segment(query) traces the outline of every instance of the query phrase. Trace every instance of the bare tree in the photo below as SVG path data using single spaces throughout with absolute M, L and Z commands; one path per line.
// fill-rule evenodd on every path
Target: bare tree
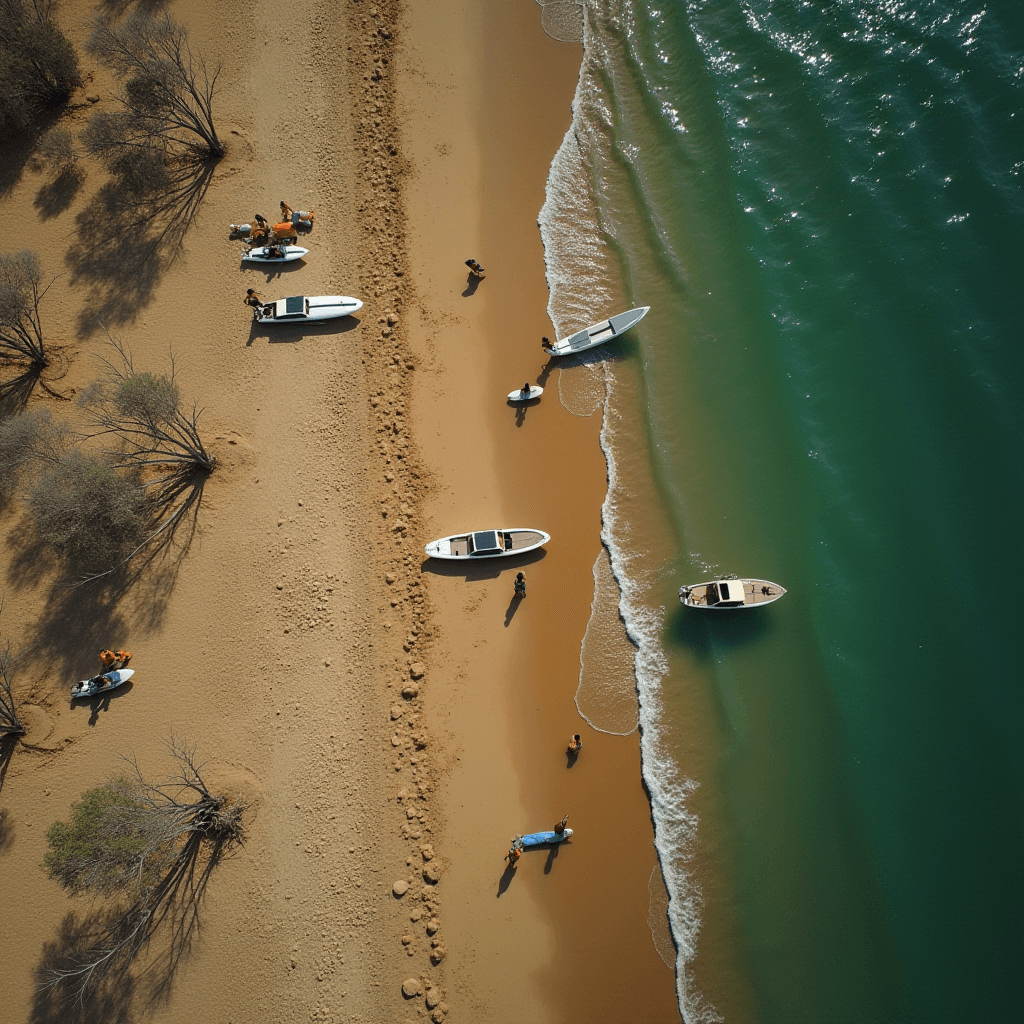
M 169 358 L 169 374 L 158 375 L 136 369 L 130 348 L 119 339 L 106 332 L 112 355 L 101 357 L 103 376 L 81 394 L 80 402 L 92 415 L 92 437 L 114 436 L 119 446 L 110 454 L 121 466 L 144 468 L 165 465 L 208 472 L 215 467 L 215 459 L 204 446 L 198 427 L 201 412 L 194 402 L 190 411 L 183 410 L 173 353 Z
M 23 734 L 26 730 L 17 713 L 17 706 L 12 694 L 11 681 L 11 676 L 14 659 L 11 642 L 8 638 L 0 638 L 0 736 L 15 736 Z M 0 613 L 2 613 L 2 601 L 0 601 Z
M 175 966 L 190 947 L 198 926 L 202 900 L 211 872 L 226 852 L 244 841 L 243 805 L 211 792 L 202 777 L 194 747 L 172 738 L 168 744 L 178 771 L 163 783 L 150 783 L 143 776 L 134 757 L 126 759 L 133 772 L 87 792 L 73 808 L 70 823 L 56 822 L 47 833 L 48 850 L 44 862 L 49 874 L 72 893 L 90 892 L 119 898 L 118 912 L 107 916 L 101 933 L 84 949 L 76 949 L 65 964 L 53 967 L 43 981 L 44 987 L 70 986 L 78 996 L 112 976 L 126 975 L 136 958 L 166 923 L 169 929 L 162 983 L 168 985 Z
M 44 368 L 50 363 L 43 335 L 39 306 L 55 277 L 44 288 L 41 261 L 36 253 L 28 249 L 8 254 L 0 254 L 0 357 L 22 361 L 26 360 L 35 367 Z
M 90 121 L 85 137 L 86 145 L 95 153 L 107 155 L 128 149 L 152 151 L 155 146 L 168 155 L 204 160 L 221 158 L 226 152 L 214 125 L 212 103 L 221 67 L 209 70 L 201 54 L 191 48 L 185 28 L 165 14 L 156 17 L 137 9 L 120 23 L 102 15 L 95 18 L 87 49 L 122 78 L 123 88 L 119 97 L 122 109 L 117 112 L 97 112 Z

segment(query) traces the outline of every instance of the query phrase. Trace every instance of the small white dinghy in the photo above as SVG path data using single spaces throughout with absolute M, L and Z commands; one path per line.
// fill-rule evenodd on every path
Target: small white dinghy
M 273 324 L 287 324 L 319 322 L 351 315 L 363 307 L 362 300 L 344 296 L 294 296 L 266 303 L 254 310 L 255 319 L 260 323 Z
M 550 540 L 550 535 L 542 531 L 522 528 L 479 531 L 445 537 L 427 544 L 425 550 L 429 557 L 454 560 L 469 558 L 490 558 L 520 555 L 538 548 Z
M 524 402 L 531 401 L 538 398 L 543 394 L 544 388 L 540 386 L 530 385 L 528 391 L 524 388 L 508 393 L 507 400 L 513 402 Z
M 134 675 L 134 669 L 119 669 L 99 675 L 72 685 L 71 692 L 71 699 L 94 697 L 119 687 Z
M 679 592 L 680 601 L 684 606 L 711 610 L 722 610 L 743 609 L 763 606 L 774 602 L 786 593 L 785 589 L 778 585 L 769 581 L 756 579 L 732 579 L 713 581 L 690 586 L 683 586 Z
M 637 324 L 648 313 L 650 306 L 636 308 L 595 324 L 564 339 L 558 340 L 551 347 L 546 349 L 549 355 L 556 356 L 572 355 L 606 343 L 620 336 Z
M 264 264 L 273 264 L 290 262 L 301 259 L 309 253 L 308 249 L 294 245 L 279 245 L 275 246 L 261 246 L 253 248 L 245 252 L 242 257 L 243 262 L 250 262 Z M 271 255 L 271 249 L 277 250 L 281 255 Z

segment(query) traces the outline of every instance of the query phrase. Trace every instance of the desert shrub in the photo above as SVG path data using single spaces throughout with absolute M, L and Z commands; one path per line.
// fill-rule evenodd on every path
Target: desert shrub
M 0 0 L 0 129 L 10 132 L 20 131 L 30 124 L 40 112 L 64 105 L 82 81 L 77 51 L 52 19 L 55 4 L 50 0 Z
M 68 129 L 56 127 L 45 133 L 40 140 L 36 148 L 36 156 L 39 162 L 54 172 L 60 172 L 74 164 L 77 160 L 77 154 L 75 150 L 73 133 Z
M 132 889 L 149 883 L 148 871 L 138 871 L 139 860 L 149 842 L 145 827 L 145 806 L 130 778 L 122 776 L 86 792 L 72 808 L 69 822 L 55 822 L 48 831 L 44 865 L 50 877 L 73 893 L 90 890 L 106 894 Z
M 145 491 L 137 472 L 117 468 L 109 456 L 92 454 L 74 448 L 62 456 L 38 479 L 30 491 L 28 504 L 39 535 L 57 548 L 76 566 L 91 570 L 108 567 L 115 564 L 143 540 L 148 522 Z
M 122 416 L 137 422 L 168 423 L 178 411 L 180 396 L 178 387 L 170 377 L 165 375 L 155 375 L 149 372 L 140 372 L 121 381 L 114 390 L 113 403 Z
M 44 465 L 54 463 L 72 444 L 72 431 L 65 421 L 53 419 L 49 410 L 39 407 L 0 421 L 0 507 L 12 497 L 26 467 L 35 460 Z

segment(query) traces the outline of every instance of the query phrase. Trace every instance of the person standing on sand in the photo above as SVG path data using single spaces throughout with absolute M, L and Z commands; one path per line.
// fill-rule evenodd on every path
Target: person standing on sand
M 553 346 L 550 341 L 548 337 L 542 337 L 542 348 L 547 352 L 553 351 Z
M 516 598 L 523 599 L 526 595 L 526 587 L 525 574 L 522 572 L 518 572 L 514 585 L 514 595 Z
M 582 743 L 580 734 L 574 734 L 568 745 L 568 752 L 573 755 L 578 755 L 582 747 Z
M 264 300 L 254 289 L 249 288 L 246 293 L 245 304 L 257 310 L 264 305 Z
M 557 835 L 562 836 L 565 831 L 569 815 L 565 814 L 560 822 L 556 823 L 554 830 Z
M 474 259 L 466 259 L 465 264 L 469 267 L 471 275 L 479 279 L 483 279 L 485 275 L 484 268 Z
M 522 854 L 522 839 L 517 835 L 513 837 L 510 848 L 506 856 L 509 863 L 509 867 L 514 869 L 518 861 Z

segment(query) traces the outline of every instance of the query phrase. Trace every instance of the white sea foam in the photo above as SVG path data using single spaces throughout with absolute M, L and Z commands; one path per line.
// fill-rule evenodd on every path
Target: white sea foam
M 588 415 L 604 407 L 600 443 L 606 459 L 608 488 L 602 508 L 602 540 L 618 593 L 618 613 L 634 649 L 631 679 L 625 681 L 638 692 L 643 776 L 650 797 L 655 828 L 655 843 L 669 897 L 667 912 L 676 951 L 676 981 L 680 1009 L 686 1024 L 712 1024 L 723 1019 L 695 988 L 690 974 L 700 930 L 702 898 L 691 870 L 699 821 L 688 806 L 697 783 L 685 776 L 673 756 L 664 733 L 661 683 L 670 668 L 660 641 L 665 611 L 646 601 L 658 567 L 645 565 L 645 553 L 636 549 L 628 524 L 628 494 L 620 490 L 615 451 L 616 383 L 611 365 L 600 351 L 562 365 L 558 390 L 563 405 L 576 415 Z M 614 224 L 604 223 L 600 198 L 614 183 L 607 159 L 614 125 L 611 107 L 603 91 L 602 72 L 616 56 L 602 33 L 602 24 L 615 19 L 622 0 L 595 1 L 587 8 L 584 33 L 584 55 L 573 105 L 573 119 L 549 171 L 544 205 L 539 217 L 549 289 L 548 313 L 559 337 L 590 324 L 620 296 L 620 269 L 608 239 L 616 237 Z M 588 656 L 587 641 L 607 629 L 607 594 L 596 592 L 591 619 L 581 650 L 581 690 Z M 595 588 L 600 591 L 606 582 L 598 579 L 601 566 L 595 566 Z M 629 665 L 620 670 L 628 677 Z

